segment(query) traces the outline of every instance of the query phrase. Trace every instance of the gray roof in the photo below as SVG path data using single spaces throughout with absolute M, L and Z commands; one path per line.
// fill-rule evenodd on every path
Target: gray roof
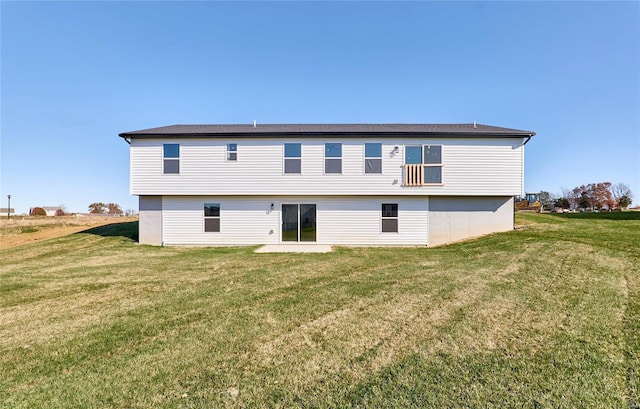
M 174 125 L 120 133 L 119 136 L 123 138 L 192 137 L 271 137 L 312 136 L 318 137 L 333 136 L 375 136 L 380 135 L 402 137 L 441 136 L 476 137 L 494 136 L 499 137 L 522 137 L 533 136 L 536 132 L 487 125 L 468 123 L 470 124 L 256 124 L 242 124 L 184 125 Z

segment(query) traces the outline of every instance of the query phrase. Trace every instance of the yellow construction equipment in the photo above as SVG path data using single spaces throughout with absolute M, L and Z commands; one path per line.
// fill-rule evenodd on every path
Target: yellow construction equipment
M 541 211 L 542 206 L 540 200 L 540 193 L 526 193 L 524 197 L 516 197 L 514 203 L 515 211 L 534 211 L 538 213 Z

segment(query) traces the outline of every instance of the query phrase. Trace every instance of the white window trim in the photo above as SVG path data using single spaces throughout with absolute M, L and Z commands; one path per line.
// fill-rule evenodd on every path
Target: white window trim
M 423 167 L 440 167 L 441 171 L 441 181 L 439 182 L 424 182 L 424 185 L 433 186 L 435 186 L 444 185 L 443 180 L 443 175 L 442 170 L 444 166 L 443 161 L 443 145 L 441 144 L 423 144 L 422 147 L 422 153 L 421 151 L 422 157 Z M 438 164 L 428 164 L 424 163 L 425 158 L 424 157 L 424 150 L 425 146 L 439 146 L 440 148 L 440 163 Z
M 411 147 L 420 147 L 421 157 L 421 165 L 424 167 L 440 167 L 441 169 L 445 167 L 443 160 L 444 155 L 443 144 L 409 144 L 403 146 L 403 165 L 406 164 L 406 148 Z M 424 146 L 440 146 L 441 150 L 441 160 L 440 164 L 424 164 Z M 424 182 L 422 186 L 443 186 L 446 184 L 442 181 L 440 182 L 434 183 Z M 442 176 L 442 180 L 445 178 Z
M 383 153 L 382 155 L 384 143 L 378 142 L 365 142 L 363 146 L 363 170 L 362 168 L 363 175 L 380 175 L 384 174 L 384 168 Z M 366 160 L 369 159 L 380 159 L 381 167 L 380 166 L 381 170 L 380 173 L 367 173 L 366 170 Z M 381 152 L 380 157 L 367 157 L 366 154 L 366 145 L 367 143 L 372 144 L 380 144 L 381 146 Z
M 380 234 L 399 234 L 400 226 L 399 222 L 400 208 L 399 203 L 392 203 L 386 202 L 388 203 L 381 203 L 380 206 Z M 395 217 L 387 217 L 383 216 L 383 210 L 382 206 L 385 204 L 395 204 L 397 207 L 397 216 Z M 383 231 L 383 220 L 394 220 L 394 218 L 397 222 L 397 231 L 393 232 L 387 232 Z
M 323 150 L 323 174 L 326 175 L 341 175 L 343 174 L 344 164 L 343 160 L 344 154 L 344 144 L 341 142 L 326 142 L 322 144 Z M 326 170 L 326 160 L 328 159 L 340 159 L 341 162 L 340 171 L 339 173 L 327 173 Z M 340 144 L 341 157 L 326 157 L 326 144 L 328 143 L 336 144 Z
M 165 176 L 169 176 L 180 175 L 182 168 L 181 164 L 182 148 L 180 143 L 162 143 L 162 150 L 161 175 Z M 164 151 L 164 145 L 178 145 L 178 150 L 179 154 L 177 158 L 166 158 Z M 178 173 L 165 173 L 165 160 L 178 161 Z
M 222 211 L 222 207 L 220 202 L 215 202 L 212 201 L 208 202 L 203 202 L 202 209 L 203 207 L 203 214 L 202 212 L 203 220 L 202 229 L 203 233 L 208 234 L 220 234 L 222 231 L 222 225 L 221 221 Z M 205 206 L 207 203 L 216 204 L 218 204 L 219 212 L 219 216 L 206 216 L 204 210 Z M 206 220 L 208 219 L 218 219 L 219 221 L 219 231 L 206 231 Z
M 300 142 L 286 142 L 282 144 L 282 175 L 291 176 L 299 176 L 303 174 L 303 144 Z M 300 160 L 300 173 L 287 173 L 285 170 L 286 159 L 296 159 Z M 300 144 L 300 157 L 286 157 L 286 151 L 285 144 Z
M 239 161 L 239 157 L 238 152 L 239 147 L 237 143 L 226 143 L 225 146 L 225 161 L 228 162 L 232 163 L 236 163 Z M 231 144 L 235 144 L 236 146 L 236 151 L 230 151 L 229 149 L 229 145 Z M 235 153 L 236 155 L 236 159 L 234 160 L 229 159 L 229 154 L 231 153 Z

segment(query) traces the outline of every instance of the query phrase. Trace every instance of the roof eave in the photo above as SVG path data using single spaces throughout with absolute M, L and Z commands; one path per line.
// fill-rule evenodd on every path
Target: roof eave
M 129 143 L 132 138 L 142 138 L 147 139 L 180 137 L 185 138 L 230 138 L 234 137 L 251 138 L 268 138 L 276 136 L 281 137 L 298 137 L 302 136 L 309 137 L 345 136 L 349 137 L 376 136 L 413 138 L 429 136 L 452 137 L 510 137 L 519 138 L 536 136 L 535 132 L 502 133 L 490 132 L 413 132 L 390 132 L 378 131 L 366 132 L 340 131 L 314 132 L 303 131 L 299 132 L 229 132 L 207 133 L 120 133 L 119 136 Z

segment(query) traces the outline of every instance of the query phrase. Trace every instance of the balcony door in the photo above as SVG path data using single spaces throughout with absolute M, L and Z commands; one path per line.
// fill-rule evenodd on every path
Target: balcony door
M 281 238 L 283 242 L 316 242 L 316 204 L 282 204 L 282 234 Z

